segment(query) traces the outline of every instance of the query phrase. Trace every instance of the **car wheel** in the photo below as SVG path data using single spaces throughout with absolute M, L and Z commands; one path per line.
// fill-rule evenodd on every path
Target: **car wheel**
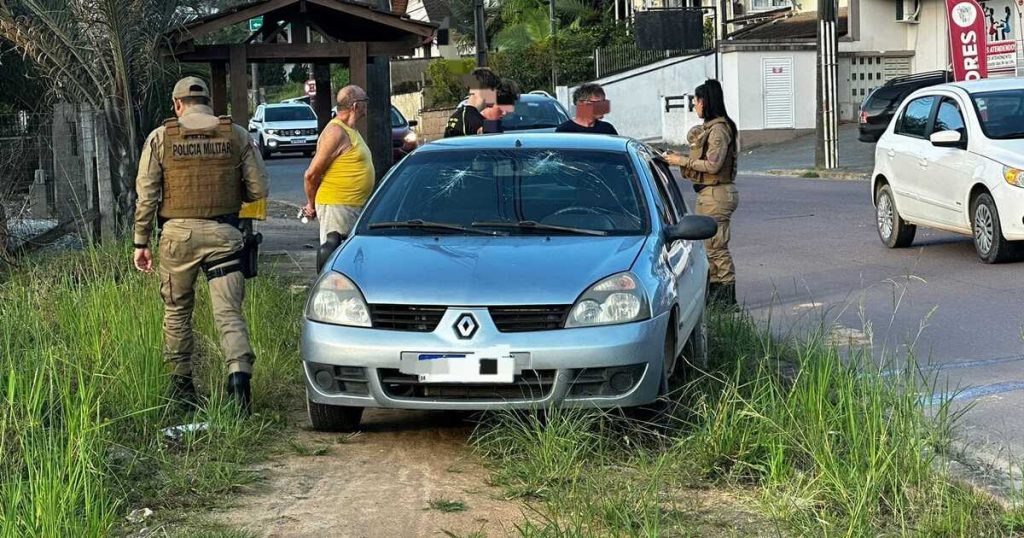
M 310 422 L 314 430 L 324 432 L 353 432 L 357 430 L 361 421 L 364 408 L 360 407 L 337 406 L 322 404 L 314 402 L 307 397 L 307 411 Z
M 972 229 L 976 251 L 982 261 L 989 264 L 1005 262 L 1013 256 L 1013 245 L 1002 236 L 998 213 L 994 200 L 989 193 L 982 193 L 975 198 L 971 212 Z
M 269 160 L 271 156 L 271 153 L 269 149 L 266 145 L 263 139 L 261 137 L 259 147 L 262 159 L 265 160 Z
M 878 234 L 882 242 L 889 248 L 904 248 L 912 244 L 916 231 L 916 226 L 908 223 L 899 215 L 894 200 L 891 189 L 889 185 L 881 185 L 876 196 L 876 221 Z
M 676 385 L 673 379 L 678 357 L 675 351 L 675 343 L 676 339 L 674 327 L 669 327 L 666 336 L 663 355 L 663 365 L 660 378 L 658 394 L 656 400 L 648 404 L 623 409 L 624 414 L 628 418 L 659 431 L 666 429 L 671 408 L 671 395 Z
M 709 351 L 707 321 L 707 312 L 705 308 L 684 347 L 683 352 L 683 362 L 685 373 L 693 372 L 699 374 L 707 371 L 709 360 Z

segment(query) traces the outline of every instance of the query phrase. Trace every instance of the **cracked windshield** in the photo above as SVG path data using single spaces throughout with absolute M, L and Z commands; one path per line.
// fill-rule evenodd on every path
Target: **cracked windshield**
M 643 233 L 645 225 L 636 176 L 631 164 L 624 154 L 574 150 L 516 150 L 445 152 L 427 152 L 412 156 L 383 187 L 380 196 L 368 209 L 368 215 L 361 225 L 364 233 L 391 234 L 437 233 L 437 225 L 418 231 L 408 226 L 391 226 L 414 221 L 460 228 L 464 231 L 492 230 L 512 234 L 525 234 L 536 228 L 545 232 L 588 233 L 596 235 L 626 235 Z M 451 228 L 449 232 L 460 233 L 459 229 Z

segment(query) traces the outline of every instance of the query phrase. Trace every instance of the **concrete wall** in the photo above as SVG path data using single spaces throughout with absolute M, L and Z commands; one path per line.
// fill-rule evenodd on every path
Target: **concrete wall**
M 415 93 L 397 94 L 391 95 L 391 102 L 401 113 L 408 121 L 419 120 L 420 113 L 423 106 L 423 96 L 422 92 L 413 92 Z
M 419 117 L 419 122 L 418 131 L 421 141 L 425 143 L 442 138 L 448 119 L 455 109 L 442 109 L 430 111 L 421 111 Z
M 620 134 L 646 141 L 661 141 L 671 144 L 683 144 L 687 129 L 699 121 L 694 114 L 680 109 L 665 113 L 665 97 L 692 94 L 695 88 L 709 78 L 715 78 L 715 55 L 669 59 L 595 81 L 604 87 L 607 97 L 611 102 L 611 111 L 605 119 L 613 124 Z M 574 89 L 561 87 L 557 92 L 559 100 L 573 113 L 574 109 L 569 97 Z

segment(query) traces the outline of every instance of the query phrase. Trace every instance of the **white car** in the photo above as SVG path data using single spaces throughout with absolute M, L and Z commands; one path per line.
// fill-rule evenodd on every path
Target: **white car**
M 1010 260 L 1024 240 L 1024 78 L 1001 78 L 938 85 L 917 90 L 906 98 L 877 143 L 872 188 L 878 233 L 883 243 L 890 248 L 907 247 L 912 243 L 917 226 L 924 226 L 973 236 L 977 254 L 986 264 Z
M 311 156 L 316 148 L 318 137 L 318 123 L 316 114 L 308 104 L 295 102 L 291 103 L 263 104 L 258 106 L 249 124 L 249 131 L 260 150 L 263 158 L 268 160 L 273 153 L 284 152 L 300 152 L 306 156 Z

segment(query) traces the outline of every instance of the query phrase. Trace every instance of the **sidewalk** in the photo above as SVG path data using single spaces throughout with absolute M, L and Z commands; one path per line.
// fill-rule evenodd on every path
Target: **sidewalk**
M 748 151 L 743 151 L 739 157 L 739 168 L 741 174 L 764 174 L 843 179 L 866 179 L 870 177 L 874 163 L 874 144 L 858 141 L 858 124 L 844 124 L 839 127 L 839 168 L 834 171 L 815 171 L 815 154 L 816 140 L 814 134 L 801 137 L 782 143 L 757 147 Z

